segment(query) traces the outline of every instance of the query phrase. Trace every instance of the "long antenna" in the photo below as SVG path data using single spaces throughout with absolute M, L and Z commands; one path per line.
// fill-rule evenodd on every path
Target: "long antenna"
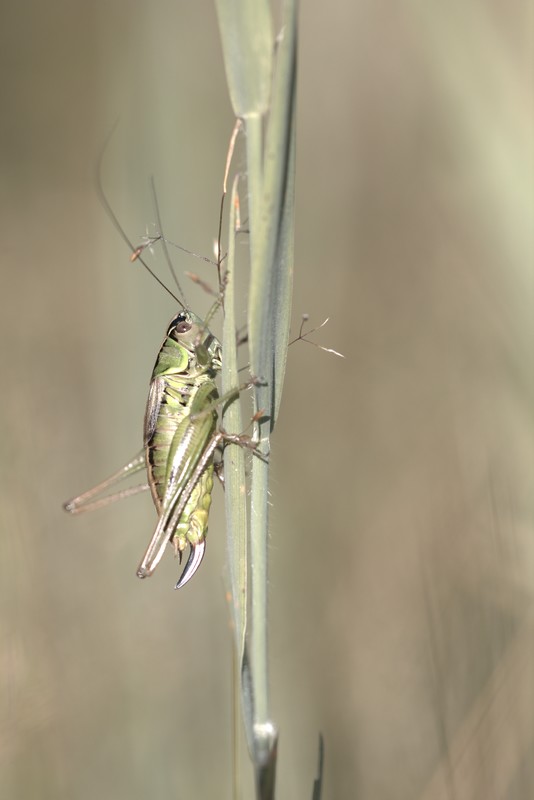
M 168 265 L 170 272 L 179 291 L 184 300 L 187 307 L 188 307 L 187 299 L 180 284 L 169 253 L 167 245 L 167 241 L 164 235 L 162 225 L 160 212 L 156 189 L 154 177 L 151 175 L 151 185 L 153 196 L 158 231 L 162 245 L 166 261 Z
M 200 259 L 217 267 L 219 288 L 218 301 L 212 310 L 211 317 L 219 306 L 224 306 L 224 290 L 226 279 L 222 274 L 221 266 L 224 259 L 221 249 L 223 216 L 229 171 L 237 137 L 242 127 L 241 119 L 236 121 L 230 140 L 225 167 L 222 194 L 219 213 L 216 261 L 194 252 L 167 239 L 163 232 L 160 212 L 154 178 L 151 176 L 151 186 L 158 229 L 155 236 L 145 236 L 142 244 L 136 247 L 132 243 L 118 219 L 108 199 L 103 187 L 102 178 L 102 164 L 110 141 L 118 124 L 118 119 L 106 139 L 99 156 L 97 163 L 95 179 L 97 191 L 101 202 L 112 223 L 131 251 L 130 261 L 139 261 L 152 278 L 184 309 L 188 307 L 185 295 L 179 281 L 168 250 L 168 244 L 187 254 Z M 142 257 L 143 251 L 148 247 L 161 241 L 166 261 L 173 279 L 185 303 L 161 280 Z
M 99 197 L 111 221 L 118 232 L 128 246 L 132 253 L 131 261 L 139 260 L 145 269 L 160 286 L 183 308 L 185 308 L 183 303 L 166 285 L 155 273 L 141 256 L 144 246 L 135 248 L 121 225 L 110 204 L 104 191 L 102 181 L 102 164 L 109 142 L 117 126 L 116 122 L 105 142 L 97 162 L 96 175 L 96 186 Z M 161 237 L 156 237 L 156 240 Z

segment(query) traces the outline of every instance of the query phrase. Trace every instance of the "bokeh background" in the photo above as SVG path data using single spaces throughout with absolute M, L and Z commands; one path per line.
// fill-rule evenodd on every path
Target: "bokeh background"
M 273 443 L 270 595 L 272 704 L 280 732 L 278 797 L 310 798 L 320 730 L 326 743 L 324 799 L 344 800 L 522 800 L 534 796 L 533 291 L 533 8 L 523 0 L 409 0 L 405 3 L 333 1 L 302 3 L 300 18 L 297 207 L 294 330 L 306 311 L 314 324 L 331 317 L 318 340 L 345 353 L 344 361 L 305 344 L 291 347 L 282 413 Z M 5 798 L 232 798 L 232 667 L 225 589 L 223 497 L 216 495 L 205 564 L 186 591 L 172 593 L 178 567 L 169 555 L 150 581 L 138 582 L 134 571 L 154 525 L 154 511 L 146 495 L 75 520 L 61 512 L 62 502 L 117 468 L 140 447 L 148 379 L 174 303 L 134 265 L 95 195 L 93 171 L 104 140 L 118 118 L 102 171 L 111 203 L 129 234 L 137 240 L 154 218 L 148 176 L 155 175 L 167 235 L 187 247 L 209 255 L 215 234 L 224 159 L 232 122 L 212 2 L 31 1 L 3 5 L 1 31 L 0 193 L 1 267 L 0 797 Z M 251 772 L 243 751 L 239 770 L 245 799 L 252 796 Z M 198 288 L 187 286 L 190 303 L 203 314 L 210 301 Z M 198 263 L 179 257 L 177 269 L 201 271 Z

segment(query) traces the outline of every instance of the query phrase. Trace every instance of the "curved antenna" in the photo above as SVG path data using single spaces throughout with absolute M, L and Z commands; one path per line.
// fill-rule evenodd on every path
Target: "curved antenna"
M 242 121 L 237 119 L 232 132 L 227 153 L 223 182 L 223 189 L 219 209 L 218 228 L 216 244 L 216 260 L 204 256 L 175 243 L 165 237 L 162 232 L 158 205 L 153 178 L 152 183 L 159 230 L 169 267 L 180 290 L 183 293 L 174 273 L 167 246 L 170 245 L 179 250 L 214 266 L 217 268 L 219 289 L 218 296 L 223 295 L 226 281 L 222 274 L 222 263 L 226 257 L 222 252 L 222 232 L 224 209 L 229 172 L 238 135 L 242 128 Z M 206 288 L 202 281 L 188 274 L 194 281 Z M 222 299 L 219 305 L 223 305 Z M 209 289 L 207 293 L 212 293 Z
M 152 175 L 151 180 L 151 186 L 153 194 L 157 223 L 159 228 L 158 235 L 154 237 L 154 241 L 161 240 L 168 266 L 175 281 L 181 293 L 185 296 L 177 278 L 168 249 L 168 244 L 186 254 L 217 267 L 219 263 L 211 259 L 174 242 L 167 238 L 163 233 L 161 219 L 154 179 Z
M 223 182 L 223 189 L 219 212 L 216 261 L 208 258 L 166 239 L 163 233 L 161 219 L 154 178 L 150 177 L 158 229 L 155 236 L 147 236 L 142 244 L 135 247 L 127 235 L 111 206 L 105 193 L 102 182 L 102 164 L 109 143 L 118 125 L 117 119 L 105 141 L 97 161 L 96 174 L 96 188 L 101 202 L 112 223 L 131 251 L 131 262 L 139 260 L 145 269 L 158 284 L 185 310 L 188 306 L 185 295 L 177 277 L 168 249 L 168 244 L 187 254 L 200 259 L 217 267 L 219 289 L 218 298 L 204 324 L 204 329 L 219 307 L 224 307 L 224 292 L 227 276 L 222 274 L 222 263 L 225 258 L 221 251 L 222 229 L 225 199 L 227 191 L 227 182 L 235 145 L 238 135 L 242 128 L 242 122 L 238 119 L 234 125 L 228 149 Z M 185 302 L 175 295 L 150 267 L 142 257 L 143 250 L 161 240 L 166 261 L 174 281 Z
M 189 307 L 186 296 L 180 284 L 168 250 L 167 241 L 163 232 L 161 218 L 154 177 L 151 175 L 151 185 L 155 211 L 159 237 L 158 237 L 161 241 L 166 261 L 173 279 L 180 293 L 184 300 L 186 307 Z M 185 249 L 187 248 L 178 248 L 190 254 L 196 255 Z
M 96 187 L 101 202 L 105 210 L 117 231 L 128 246 L 132 253 L 131 261 L 139 260 L 145 269 L 160 286 L 183 308 L 185 308 L 184 304 L 166 285 L 155 273 L 141 256 L 141 254 L 146 245 L 135 247 L 130 240 L 119 221 L 112 208 L 103 189 L 102 178 L 102 163 L 110 140 L 114 133 L 118 123 L 118 120 L 113 127 L 105 142 L 97 162 L 96 173 Z M 161 237 L 157 236 L 156 241 Z

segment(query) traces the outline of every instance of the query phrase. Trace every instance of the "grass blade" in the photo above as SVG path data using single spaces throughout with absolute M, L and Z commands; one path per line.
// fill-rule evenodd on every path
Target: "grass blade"
M 273 43 L 272 17 L 268 0 L 216 0 L 216 4 L 228 87 L 234 112 L 238 118 L 247 118 L 251 116 L 262 116 L 268 109 L 272 77 Z

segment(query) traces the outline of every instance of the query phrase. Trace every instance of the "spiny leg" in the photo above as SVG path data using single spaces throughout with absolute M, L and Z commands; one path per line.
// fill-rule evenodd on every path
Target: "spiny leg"
M 118 483 L 145 468 L 145 460 L 144 451 L 142 451 L 119 470 L 92 488 L 64 503 L 63 507 L 68 513 L 75 514 L 89 512 L 110 504 L 116 501 L 133 495 L 146 490 L 150 487 L 147 483 L 121 490 L 115 493 L 95 500 L 93 499 Z
M 213 412 L 213 410 L 227 403 L 237 400 L 241 393 L 246 390 L 255 386 L 261 386 L 265 385 L 264 379 L 252 376 L 248 381 L 224 393 L 224 394 L 208 404 L 200 411 L 196 412 L 191 415 L 191 419 L 195 421 Z M 230 434 L 225 434 L 225 440 L 228 435 Z
M 204 449 L 192 474 L 181 491 L 176 493 L 175 497 L 162 512 L 158 521 L 156 528 L 137 570 L 137 577 L 145 578 L 151 575 L 161 559 L 167 545 L 170 541 L 194 489 L 203 473 L 209 464 L 216 449 L 222 441 L 220 434 L 215 433 Z M 184 573 L 187 569 L 191 559 L 189 557 Z M 199 565 L 200 561 L 196 565 L 195 572 Z M 182 577 L 178 583 L 182 582 L 184 575 Z
M 189 494 L 192 492 L 202 473 L 216 449 L 223 444 L 234 444 L 249 449 L 264 460 L 266 457 L 257 452 L 258 442 L 248 435 L 244 433 L 240 434 L 230 434 L 221 429 L 214 434 L 209 446 L 209 454 L 205 463 L 199 463 L 195 472 L 190 481 L 191 485 Z M 190 545 L 190 553 L 183 571 L 174 589 L 181 588 L 190 581 L 198 569 L 201 563 L 205 553 L 206 542 L 204 540 L 194 545 Z M 181 514 L 179 506 L 174 513 L 171 524 L 176 524 Z
M 255 452 L 258 444 L 252 437 L 244 433 L 240 434 L 231 434 L 219 429 L 212 437 L 205 448 L 197 464 L 193 473 L 178 496 L 176 502 L 171 504 L 162 512 L 151 540 L 137 570 L 137 576 L 142 579 L 150 576 L 153 572 L 164 554 L 167 545 L 170 541 L 192 493 L 205 470 L 212 460 L 215 452 L 225 443 L 239 445 Z M 194 575 L 198 569 L 205 553 L 205 539 L 195 544 L 190 544 L 190 551 L 188 559 L 175 588 L 182 588 Z

